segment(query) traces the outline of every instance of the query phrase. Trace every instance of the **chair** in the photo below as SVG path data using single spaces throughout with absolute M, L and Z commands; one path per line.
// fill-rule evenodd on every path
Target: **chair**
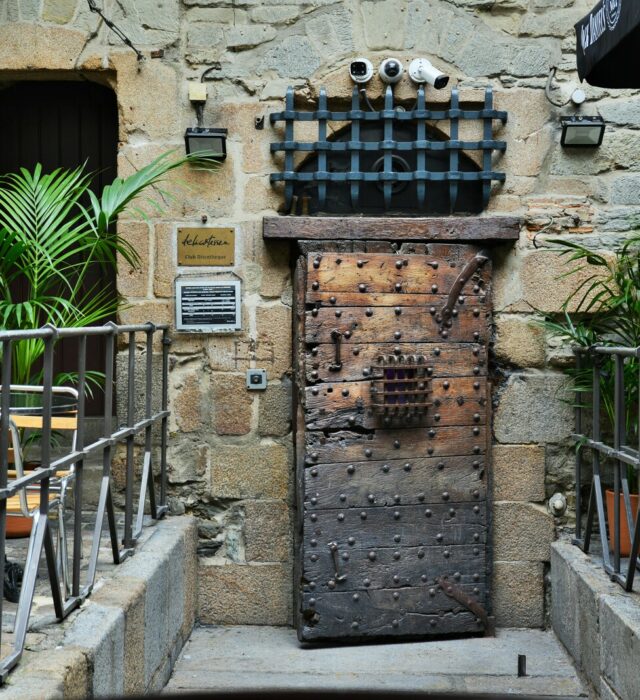
M 40 486 L 36 484 L 23 489 L 7 500 L 7 537 L 28 537 L 31 533 L 34 519 L 39 512 L 40 498 Z M 75 464 L 68 470 L 58 472 L 50 480 L 49 507 L 57 510 L 58 522 L 57 554 L 66 592 L 70 590 L 64 513 L 68 487 L 75 477 Z M 10 415 L 9 425 L 12 447 L 8 458 L 16 467 L 8 473 L 9 479 L 18 479 L 25 475 L 22 441 L 19 433 L 19 429 L 41 429 L 43 425 L 43 416 L 23 414 L 14 411 Z M 76 448 L 78 418 L 77 410 L 69 410 L 63 414 L 51 415 L 51 431 L 69 431 L 73 434 L 71 448 L 74 452 Z M 32 385 L 10 385 L 10 391 L 15 392 L 39 394 L 44 393 L 44 387 Z M 76 406 L 79 392 L 69 387 L 53 387 L 52 392 L 56 395 L 70 396 Z

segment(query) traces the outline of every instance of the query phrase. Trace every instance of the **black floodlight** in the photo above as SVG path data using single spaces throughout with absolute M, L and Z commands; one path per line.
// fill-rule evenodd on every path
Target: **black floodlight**
M 185 133 L 186 154 L 195 154 L 202 153 L 204 158 L 209 158 L 221 161 L 226 159 L 227 154 L 226 149 L 226 139 L 228 130 L 224 128 L 216 128 L 193 127 L 187 129 Z
M 561 138 L 561 145 L 564 147 L 597 147 L 601 145 L 603 139 L 605 128 L 605 123 L 600 116 L 580 116 L 575 115 L 561 118 L 562 133 Z

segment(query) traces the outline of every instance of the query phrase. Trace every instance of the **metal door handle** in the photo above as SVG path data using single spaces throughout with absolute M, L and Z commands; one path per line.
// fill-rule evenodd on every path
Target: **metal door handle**
M 331 551 L 334 565 L 335 573 L 335 580 L 339 582 L 343 581 L 347 579 L 347 574 L 340 574 L 339 569 L 339 562 L 340 564 L 338 546 L 337 542 L 330 542 L 328 545 Z
M 335 349 L 335 355 L 334 362 L 329 365 L 329 371 L 339 371 L 342 369 L 341 352 L 342 333 L 336 329 L 331 332 L 331 337 L 334 343 Z

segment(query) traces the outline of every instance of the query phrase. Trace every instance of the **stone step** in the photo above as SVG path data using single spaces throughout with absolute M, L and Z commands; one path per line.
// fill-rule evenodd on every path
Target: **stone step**
M 539 630 L 500 629 L 496 637 L 405 643 L 300 647 L 293 629 L 284 627 L 230 626 L 196 627 L 178 661 L 164 693 L 191 693 L 201 691 L 280 691 L 305 689 L 312 691 L 398 691 L 428 693 L 494 694 L 500 694 L 544 698 L 589 698 L 587 689 L 578 677 L 569 657 L 553 633 Z M 517 654 L 527 655 L 527 677 L 517 677 Z

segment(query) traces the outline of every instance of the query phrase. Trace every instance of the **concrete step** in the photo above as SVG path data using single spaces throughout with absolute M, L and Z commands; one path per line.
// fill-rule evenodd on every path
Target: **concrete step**
M 234 626 L 196 627 L 177 663 L 164 693 L 232 691 L 239 692 L 300 690 L 319 691 L 399 691 L 429 693 L 457 693 L 476 697 L 485 693 L 547 698 L 589 698 L 588 691 L 579 678 L 566 652 L 552 633 L 539 630 L 500 629 L 495 638 L 482 638 L 404 643 L 300 647 L 293 629 L 281 627 Z M 517 654 L 527 655 L 527 677 L 517 678 Z

